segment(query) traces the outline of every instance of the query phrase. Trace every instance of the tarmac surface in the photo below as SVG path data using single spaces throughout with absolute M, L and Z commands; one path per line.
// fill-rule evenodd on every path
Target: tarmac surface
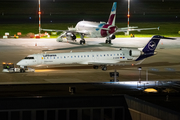
M 53 66 L 33 67 L 30 68 L 35 68 L 35 73 L 0 73 L 0 84 L 21 84 L 44 83 L 74 83 L 95 82 L 108 82 L 112 79 L 109 75 L 109 72 L 113 72 L 116 69 L 119 74 L 119 81 L 137 81 L 139 78 L 139 74 L 138 67 L 142 67 L 141 76 L 141 80 L 146 80 L 148 71 L 148 80 L 179 80 L 180 76 L 180 55 L 179 57 L 180 50 L 178 44 L 180 44 L 179 37 L 176 41 L 174 44 L 166 43 L 160 43 L 157 50 L 157 55 L 151 57 L 146 59 L 141 65 L 135 66 L 108 66 L 108 71 L 102 71 L 101 68 L 96 70 L 91 67 L 93 66 L 87 65 L 69 65 Z M 25 57 L 30 54 L 45 52 L 41 50 L 51 50 L 58 49 L 50 52 L 69 52 L 72 50 L 73 52 L 82 51 L 87 51 L 117 50 L 120 48 L 117 46 L 128 46 L 128 42 L 125 43 L 124 41 L 130 41 L 129 44 L 130 47 L 143 47 L 147 42 L 151 38 L 118 38 L 112 41 L 112 45 L 108 45 L 104 44 L 105 39 L 96 39 L 86 38 L 87 44 L 85 45 L 79 45 L 78 40 L 75 42 L 58 42 L 54 39 L 24 39 L 22 38 L 18 39 L 0 39 L 0 62 L 10 62 L 15 64 L 19 61 Z M 165 45 L 164 49 L 159 49 L 163 45 Z M 2 71 L 2 63 L 0 66 L 0 71 Z M 136 41 L 133 45 L 131 41 Z
M 108 66 L 106 71 L 102 71 L 100 68 L 95 70 L 92 66 L 88 65 L 72 65 L 56 66 L 30 67 L 35 69 L 35 72 L 31 73 L 6 73 L 0 72 L 0 98 L 30 98 L 28 97 L 37 98 L 59 96 L 77 96 L 81 95 L 86 96 L 112 95 L 126 94 L 170 109 L 179 112 L 180 110 L 179 106 L 180 94 L 179 95 L 180 87 L 180 57 L 179 55 L 180 51 L 179 46 L 180 42 L 180 38 L 177 38 L 177 41 L 172 41 L 166 42 L 162 40 L 157 47 L 157 55 L 148 58 L 141 63 L 141 65 L 135 66 Z M 22 38 L 18 39 L 14 39 L 0 39 L 0 62 L 10 62 L 15 64 L 19 61 L 25 57 L 30 54 L 45 52 L 69 52 L 72 50 L 73 52 L 84 51 L 88 51 L 117 50 L 121 47 L 143 47 L 147 43 L 150 38 L 118 38 L 112 41 L 111 45 L 104 44 L 105 39 L 96 39 L 86 38 L 86 45 L 79 45 L 79 39 L 75 42 L 58 42 L 54 39 L 26 39 Z M 114 72 L 115 68 L 119 73 L 119 77 L 117 79 L 121 82 L 115 83 L 109 82 L 112 78 L 110 77 L 109 72 Z M 152 87 L 158 90 L 159 93 L 144 93 L 143 90 L 148 87 Z M 141 76 L 142 81 L 139 85 L 139 74 L 138 67 L 142 67 Z M 69 90 L 70 86 L 76 88 L 73 95 Z M 0 71 L 2 71 L 2 64 L 0 64 Z M 167 95 L 169 95 L 168 101 L 167 99 Z M 43 51 L 45 50 L 52 50 L 50 51 Z M 150 86 L 152 82 L 154 85 Z M 146 80 L 149 80 L 148 84 Z

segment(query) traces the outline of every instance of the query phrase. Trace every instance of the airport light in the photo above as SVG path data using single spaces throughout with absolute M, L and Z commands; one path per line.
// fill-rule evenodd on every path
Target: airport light
M 139 83 L 141 83 L 141 72 L 142 68 L 140 67 L 138 67 L 139 73 Z
M 39 17 L 39 36 L 40 38 L 41 26 L 41 15 L 40 4 L 40 0 L 39 1 L 39 13 L 38 11 Z
M 128 0 L 128 13 L 127 18 L 128 16 L 128 21 L 127 28 L 128 26 L 127 35 L 129 35 L 129 23 L 130 11 L 130 0 Z

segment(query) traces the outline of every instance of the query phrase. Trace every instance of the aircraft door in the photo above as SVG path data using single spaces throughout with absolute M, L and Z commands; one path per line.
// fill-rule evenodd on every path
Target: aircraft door
M 37 64 L 43 64 L 44 60 L 44 57 L 42 55 L 38 55 L 37 54 L 36 59 Z

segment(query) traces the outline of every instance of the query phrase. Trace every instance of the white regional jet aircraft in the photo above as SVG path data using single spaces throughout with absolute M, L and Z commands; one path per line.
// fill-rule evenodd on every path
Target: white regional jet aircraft
M 99 38 L 106 37 L 106 43 L 107 43 L 111 44 L 111 40 L 115 39 L 115 33 L 119 32 L 136 31 L 147 30 L 158 29 L 160 28 L 147 28 L 135 29 L 138 27 L 132 27 L 118 28 L 115 24 L 116 14 L 117 2 L 114 2 L 112 8 L 107 24 L 106 22 L 100 22 L 82 21 L 78 22 L 75 28 L 68 28 L 68 30 L 58 30 L 46 29 L 42 29 L 40 30 L 46 31 L 50 31 L 63 32 L 57 39 L 58 42 L 62 42 L 63 41 L 63 37 L 66 37 L 67 40 L 76 40 L 76 36 L 75 34 L 79 33 L 81 37 L 80 44 L 85 44 L 85 41 L 84 36 L 86 36 L 92 38 Z
M 117 65 L 125 62 L 132 61 L 137 61 L 142 60 L 145 58 L 155 55 L 155 50 L 161 38 L 162 39 L 174 39 L 172 38 L 167 38 L 162 36 L 156 35 L 155 37 L 154 35 L 144 48 L 138 49 L 125 49 L 113 51 L 98 51 L 92 52 L 94 51 L 88 52 L 79 52 L 61 53 L 57 53 L 41 54 L 37 54 L 29 55 L 17 63 L 22 69 L 26 68 L 27 66 L 46 65 L 44 66 L 52 65 L 71 64 L 79 64 L 94 65 L 94 69 L 97 69 L 99 65 L 100 66 L 102 67 L 102 70 L 107 70 L 107 65 Z

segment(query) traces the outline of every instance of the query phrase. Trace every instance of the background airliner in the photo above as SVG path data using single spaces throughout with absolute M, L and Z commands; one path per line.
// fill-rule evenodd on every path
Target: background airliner
M 80 44 L 85 44 L 85 41 L 84 36 L 86 36 L 92 38 L 99 38 L 106 37 L 106 42 L 104 43 L 111 43 L 111 40 L 115 39 L 115 33 L 119 32 L 136 31 L 147 30 L 158 29 L 160 28 L 147 28 L 135 29 L 138 27 L 132 27 L 118 28 L 115 24 L 116 14 L 117 2 L 114 2 L 111 10 L 109 18 L 107 23 L 105 22 L 97 22 L 85 21 L 81 21 L 76 24 L 75 28 L 68 28 L 68 30 L 58 30 L 46 29 L 42 29 L 40 30 L 46 31 L 50 31 L 63 32 L 57 39 L 58 42 L 62 42 L 63 41 L 63 37 L 66 37 L 67 40 L 76 40 L 76 36 L 75 34 L 79 33 L 81 37 Z
M 98 66 L 101 66 L 103 71 L 107 70 L 107 65 L 113 65 L 124 64 L 124 62 L 133 61 L 137 61 L 142 60 L 148 57 L 155 55 L 155 50 L 161 38 L 162 39 L 174 39 L 172 38 L 167 38 L 162 36 L 156 35 L 151 38 L 151 40 L 149 40 L 145 47 L 140 49 L 124 49 L 113 51 L 99 51 L 83 52 L 79 52 L 61 53 L 57 53 L 41 54 L 37 54 L 29 55 L 17 63 L 21 68 L 26 68 L 26 66 L 30 66 L 45 65 L 45 66 L 52 65 L 71 64 L 80 64 L 93 65 L 95 70 L 96 68 L 97 70 Z

